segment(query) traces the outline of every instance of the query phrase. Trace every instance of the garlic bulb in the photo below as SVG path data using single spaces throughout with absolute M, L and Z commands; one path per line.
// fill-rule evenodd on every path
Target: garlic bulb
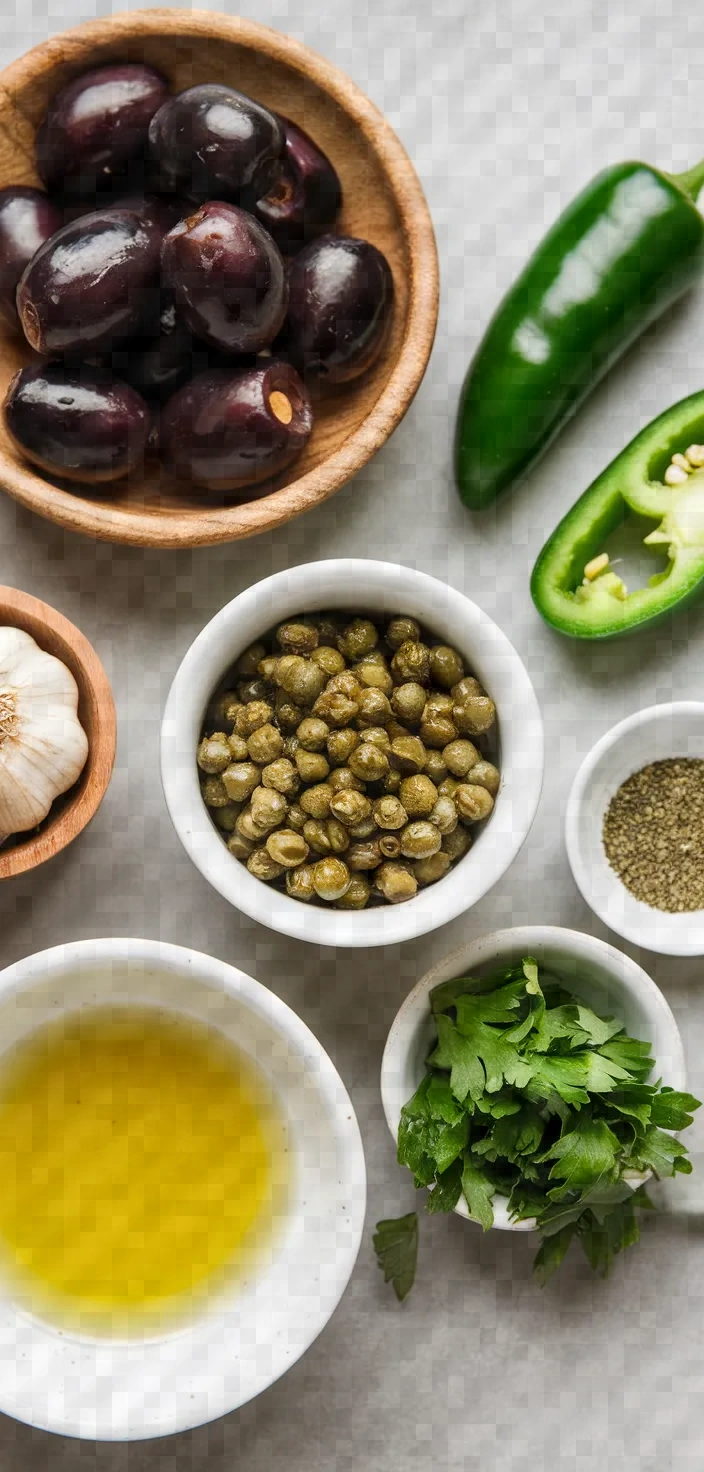
M 67 791 L 76 782 L 88 757 L 88 740 L 77 716 L 78 690 L 74 677 L 60 660 L 44 652 L 27 633 L 12 627 L 0 627 L 0 843 L 13 834 L 26 831 L 38 825 L 47 815 L 55 798 Z

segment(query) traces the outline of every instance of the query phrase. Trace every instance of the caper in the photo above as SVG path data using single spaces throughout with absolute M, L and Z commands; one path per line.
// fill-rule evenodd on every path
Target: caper
M 305 790 L 301 795 L 299 801 L 300 807 L 313 818 L 318 819 L 327 818 L 330 812 L 331 801 L 334 796 L 332 787 L 325 783 L 320 783 Z
M 373 805 L 373 814 L 378 827 L 384 830 L 397 830 L 405 826 L 408 820 L 408 813 L 396 796 L 388 795 L 378 798 Z
M 349 760 L 349 765 L 355 776 L 363 780 L 372 782 L 380 780 L 388 769 L 389 765 L 389 760 L 385 753 L 376 746 L 363 741 L 351 754 Z
M 367 661 L 356 665 L 354 672 L 361 686 L 372 689 L 376 689 L 388 697 L 393 691 L 393 680 L 389 672 L 383 664 Z
M 451 693 L 454 703 L 462 704 L 467 699 L 476 696 L 481 696 L 485 694 L 483 687 L 475 677 L 469 676 L 464 676 L 460 681 L 451 688 Z
M 426 705 L 427 693 L 421 684 L 411 681 L 399 685 L 395 688 L 391 697 L 391 704 L 393 711 L 400 721 L 412 725 L 419 723 Z
M 326 644 L 320 646 L 311 653 L 311 661 L 324 670 L 327 675 L 331 677 L 343 671 L 345 667 L 345 660 L 336 648 Z
M 252 815 L 251 806 L 247 805 L 241 812 L 236 823 L 236 833 L 243 838 L 254 843 L 262 843 L 265 839 L 267 835 L 267 830 L 261 828 L 255 823 Z
M 364 792 L 364 783 L 357 777 L 354 774 L 349 767 L 340 767 L 335 769 L 331 772 L 326 780 L 336 793 L 342 791 L 353 790 L 357 792 Z
M 466 779 L 469 784 L 483 787 L 495 797 L 500 785 L 500 774 L 497 768 L 490 762 L 481 759 L 466 773 Z
M 332 852 L 337 854 L 345 852 L 350 844 L 350 837 L 346 826 L 334 816 L 331 816 L 326 823 L 327 834 Z
M 351 838 L 355 840 L 364 840 L 377 835 L 377 828 L 372 812 L 370 814 L 357 823 L 348 827 L 348 832 Z
M 374 649 L 367 651 L 360 660 L 359 664 L 380 666 L 388 669 L 389 655 L 381 646 L 377 645 Z M 355 665 L 355 674 L 359 666 Z
M 272 763 L 282 754 L 284 742 L 280 732 L 273 724 L 267 723 L 256 730 L 249 738 L 247 744 L 247 751 L 252 760 L 261 765 Z
M 261 774 L 261 780 L 264 787 L 275 789 L 286 796 L 294 796 L 300 789 L 300 778 L 297 770 L 293 763 L 286 757 L 282 757 L 264 767 Z
M 380 689 L 368 688 L 361 692 L 358 704 L 358 721 L 361 726 L 384 726 L 392 717 L 392 709 L 387 696 Z
M 454 800 L 460 817 L 464 820 L 472 822 L 478 822 L 488 817 L 494 806 L 493 798 L 486 788 L 466 783 L 460 785 L 457 789 Z
M 431 678 L 444 689 L 450 689 L 464 677 L 464 666 L 462 658 L 458 651 L 448 645 L 434 645 L 430 651 L 430 666 Z
M 347 726 L 358 715 L 358 703 L 350 699 L 341 692 L 333 691 L 329 693 L 326 689 L 315 702 L 312 713 L 334 727 L 340 727 Z
M 230 763 L 231 755 L 227 735 L 219 732 L 209 737 L 204 737 L 198 748 L 197 761 L 201 770 L 209 775 L 220 775 Z
M 426 749 L 419 737 L 408 735 L 396 736 L 392 741 L 389 762 L 397 770 L 404 774 L 418 773 L 422 771 L 426 761 Z
M 435 804 L 428 816 L 430 823 L 437 827 L 441 834 L 445 834 L 454 830 L 458 822 L 458 813 L 455 803 L 451 797 L 443 795 L 439 795 Z
M 450 695 L 440 691 L 433 691 L 427 696 L 422 716 L 422 720 L 430 720 L 435 714 L 451 716 L 454 703 L 453 699 Z
M 386 832 L 379 837 L 377 841 L 380 852 L 384 858 L 391 859 L 397 858 L 401 851 L 401 843 L 399 837 L 393 833 Z
M 291 621 L 281 625 L 277 628 L 275 637 L 278 644 L 287 652 L 300 655 L 309 654 L 319 645 L 319 632 L 313 625 L 303 621 Z
M 264 846 L 253 851 L 247 860 L 247 868 L 252 875 L 261 880 L 269 882 L 279 877 L 284 871 L 284 867 L 273 859 Z
M 337 642 L 339 651 L 349 660 L 355 661 L 360 659 L 377 645 L 379 641 L 379 635 L 375 626 L 370 620 L 359 617 L 350 622 L 339 637 Z
M 408 642 L 418 642 L 420 638 L 420 625 L 412 618 L 405 616 L 400 616 L 391 620 L 386 631 L 385 638 L 390 647 L 395 650 Z
M 441 751 L 432 748 L 427 751 L 424 769 L 425 774 L 439 787 L 440 783 L 448 776 L 448 770 Z
M 334 765 L 345 765 L 352 750 L 356 747 L 360 740 L 359 734 L 351 728 L 331 731 L 326 743 L 329 760 Z
M 359 910 L 364 908 L 368 902 L 372 887 L 362 873 L 353 873 L 350 877 L 350 883 L 344 894 L 335 903 L 335 907 L 342 910 Z
M 325 687 L 326 691 L 331 693 L 339 692 L 345 695 L 351 700 L 358 702 L 362 692 L 362 688 L 354 673 L 348 669 L 330 678 Z
M 290 829 L 280 829 L 267 838 L 266 847 L 271 858 L 286 869 L 292 869 L 305 862 L 310 850 L 302 835 Z
M 238 685 L 238 694 L 241 704 L 249 704 L 259 702 L 268 702 L 273 692 L 273 687 L 269 682 L 259 677 Z
M 453 799 L 456 792 L 460 784 L 459 780 L 451 776 L 447 776 L 438 786 L 438 792 L 440 796 L 447 796 Z
M 430 651 L 426 645 L 418 641 L 409 640 L 403 643 L 396 651 L 391 664 L 391 671 L 398 683 L 415 682 L 422 684 L 428 684 L 430 669 Z
M 391 861 L 383 863 L 375 875 L 375 885 L 389 903 L 399 903 L 412 898 L 417 893 L 417 880 L 410 866 Z
M 397 794 L 400 789 L 402 779 L 402 775 L 398 770 L 390 769 L 386 774 L 383 780 L 384 792 L 392 794 Z
M 377 868 L 382 862 L 383 857 L 377 839 L 367 839 L 356 842 L 346 851 L 346 862 L 349 869 L 354 872 L 361 870 L 369 870 Z
M 475 746 L 469 741 L 462 739 L 455 739 L 444 748 L 442 755 L 449 772 L 455 777 L 465 777 L 469 771 L 479 760 L 479 754 Z
M 247 741 L 245 738 L 233 733 L 227 738 L 231 761 L 238 762 L 246 761 L 249 755 Z
M 443 749 L 457 738 L 458 732 L 458 727 L 450 717 L 436 713 L 428 720 L 423 719 L 419 731 L 419 735 L 427 747 L 433 747 L 437 749 Z
M 235 831 L 228 839 L 227 846 L 230 853 L 237 859 L 245 863 L 252 852 L 254 848 L 254 842 L 245 838 Z
M 329 764 L 325 756 L 319 752 L 308 751 L 300 747 L 296 752 L 294 760 L 301 780 L 307 783 L 319 783 L 324 781 L 330 770 Z
M 303 837 L 311 849 L 317 854 L 324 855 L 332 853 L 332 844 L 326 822 L 318 819 L 308 819 L 303 829 Z
M 303 711 L 282 689 L 277 695 L 275 705 L 275 716 L 276 722 L 281 730 L 290 733 L 296 730 L 302 719 Z
M 297 832 L 302 832 L 308 819 L 308 816 L 299 804 L 290 804 L 287 819 L 288 826 Z
M 442 851 L 446 853 L 450 859 L 451 863 L 455 863 L 465 855 L 472 846 L 472 837 L 466 828 L 459 824 L 456 828 L 442 837 Z
M 434 883 L 444 877 L 451 867 L 452 861 L 448 853 L 440 849 L 434 854 L 413 863 L 413 871 L 419 885 L 424 886 Z
M 286 872 L 286 891 L 291 897 L 304 902 L 310 901 L 315 893 L 314 878 L 314 864 L 304 864 Z
M 371 811 L 371 802 L 362 792 L 344 789 L 335 793 L 330 802 L 330 812 L 346 826 L 353 826 L 368 817 Z
M 437 827 L 426 821 L 417 821 L 409 824 L 400 834 L 400 845 L 402 854 L 407 858 L 420 859 L 429 857 L 437 852 L 441 848 L 442 837 Z
M 243 706 L 237 713 L 235 724 L 237 734 L 247 740 L 258 728 L 273 722 L 274 710 L 268 702 L 261 700 L 257 700 Z
M 237 675 L 244 677 L 253 677 L 260 673 L 259 665 L 266 655 L 266 646 L 259 641 L 250 645 L 240 656 L 235 666 Z
M 274 789 L 259 786 L 253 791 L 251 799 L 251 810 L 253 822 L 261 829 L 268 831 L 278 826 L 285 820 L 288 809 L 288 804 L 285 797 Z
M 315 717 L 306 717 L 297 728 L 296 735 L 301 746 L 308 751 L 319 752 L 324 748 L 329 734 L 329 727 L 325 722 Z
M 456 704 L 453 708 L 453 720 L 457 730 L 463 734 L 474 735 L 479 735 L 490 729 L 496 719 L 496 709 L 493 701 L 486 695 L 469 697 L 463 704 Z
M 438 790 L 429 778 L 422 773 L 407 777 L 402 781 L 399 793 L 401 803 L 410 818 L 423 818 L 429 816 L 433 809 L 438 798 Z
M 314 885 L 317 895 L 321 898 L 328 901 L 335 901 L 341 898 L 346 892 L 349 886 L 351 877 L 348 867 L 341 859 L 334 857 L 319 860 L 314 869 Z
M 268 655 L 259 661 L 258 672 L 261 677 L 269 683 L 275 683 L 275 676 L 280 655 Z
M 229 803 L 224 807 L 216 808 L 212 810 L 213 820 L 218 828 L 223 832 L 230 833 L 234 831 L 237 819 L 241 810 L 241 805 L 238 803 Z
M 370 743 L 376 746 L 388 755 L 391 748 L 391 742 L 387 731 L 384 726 L 365 726 L 362 733 L 362 738 L 365 743 Z
M 327 680 L 326 672 L 309 660 L 299 656 L 293 656 L 279 681 L 282 688 L 298 705 L 305 706 L 312 704 L 325 688 Z M 279 670 L 281 665 L 283 661 L 279 661 Z
M 258 768 L 251 762 L 246 762 L 234 763 L 227 768 L 222 777 L 223 785 L 227 794 L 227 801 L 246 802 L 255 789 L 260 785 L 261 775 Z

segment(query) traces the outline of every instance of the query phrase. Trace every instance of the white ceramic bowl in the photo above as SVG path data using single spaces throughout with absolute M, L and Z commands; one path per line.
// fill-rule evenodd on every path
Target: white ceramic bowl
M 575 778 L 567 804 L 565 834 L 568 857 L 577 886 L 594 912 L 616 933 L 649 950 L 670 955 L 704 955 L 704 910 L 675 913 L 662 912 L 634 898 L 608 863 L 602 841 L 603 820 L 610 801 L 625 778 L 652 762 L 679 756 L 704 758 L 704 702 L 685 701 L 654 706 L 636 713 L 616 725 L 599 740 L 585 758 Z
M 530 830 L 540 795 L 543 765 L 543 731 L 538 704 L 526 670 L 511 644 L 492 619 L 462 594 L 430 576 L 396 564 L 352 559 L 317 562 L 281 572 L 251 587 L 225 606 L 205 627 L 189 649 L 174 679 L 163 717 L 161 759 L 165 797 L 177 834 L 197 868 L 222 896 L 257 921 L 289 936 L 331 946 L 367 947 L 409 940 L 444 924 L 475 904 L 508 869 Z M 227 850 L 202 801 L 195 758 L 204 713 L 211 695 L 240 652 L 269 629 L 291 615 L 337 608 L 383 615 L 405 612 L 416 617 L 438 636 L 457 647 L 497 705 L 502 784 L 493 813 L 478 834 L 472 850 L 443 879 L 402 904 L 358 912 L 328 910 L 301 903 L 256 879 Z
M 426 1060 L 436 1035 L 428 994 L 441 983 L 464 974 L 484 974 L 530 955 L 563 978 L 567 988 L 599 1014 L 617 1016 L 633 1036 L 651 1042 L 658 1077 L 675 1089 L 684 1089 L 686 1080 L 683 1046 L 675 1019 L 665 998 L 650 977 L 633 961 L 605 942 L 588 935 L 558 927 L 528 926 L 499 931 L 469 942 L 439 962 L 424 975 L 402 1005 L 390 1029 L 382 1061 L 381 1088 L 384 1111 L 393 1139 L 397 1139 L 402 1106 L 410 1099 L 424 1076 Z M 508 1215 L 506 1197 L 494 1197 L 495 1228 L 520 1231 L 534 1230 L 533 1221 L 512 1222 Z M 454 1210 L 466 1218 L 470 1217 L 463 1197 Z M 633 1178 L 634 1187 L 648 1176 Z
M 288 1215 L 272 1250 L 256 1265 L 247 1282 L 226 1289 L 186 1324 L 160 1337 L 111 1340 L 66 1333 L 24 1311 L 0 1285 L 0 1411 L 45 1430 L 93 1440 L 128 1440 L 158 1436 L 191 1428 L 237 1408 L 270 1385 L 300 1357 L 324 1327 L 342 1296 L 358 1254 L 365 1211 L 365 1166 L 360 1134 L 350 1099 L 332 1063 L 309 1029 L 280 999 L 241 971 L 209 956 L 160 942 L 128 939 L 103 939 L 63 945 L 27 958 L 0 973 L 0 1071 L 5 1050 L 47 1019 L 100 1003 L 150 1003 L 212 1024 L 258 1062 L 279 1100 L 293 1148 L 293 1183 Z

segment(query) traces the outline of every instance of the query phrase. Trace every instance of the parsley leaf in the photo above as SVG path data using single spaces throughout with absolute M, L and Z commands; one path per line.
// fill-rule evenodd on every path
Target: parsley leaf
M 556 1161 L 550 1172 L 550 1179 L 561 1179 L 564 1183 L 558 1194 L 550 1193 L 552 1199 L 560 1199 L 566 1191 L 586 1191 L 605 1178 L 610 1178 L 616 1173 L 618 1157 L 620 1153 L 619 1141 L 604 1120 L 591 1118 L 586 1114 L 575 1119 L 573 1131 L 562 1135 L 539 1159 Z
M 418 1213 L 412 1212 L 398 1219 L 385 1219 L 377 1223 L 373 1243 L 378 1265 L 384 1274 L 384 1281 L 392 1283 L 397 1299 L 402 1302 L 413 1285 L 416 1270 L 418 1246 Z
M 664 1087 L 654 1099 L 651 1111 L 651 1119 L 653 1124 L 665 1129 L 682 1130 L 693 1122 L 692 1113 L 702 1105 L 692 1094 L 677 1091 Z
M 429 1213 L 443 1213 L 453 1211 L 462 1193 L 462 1181 L 463 1163 L 458 1157 L 448 1169 L 437 1176 L 433 1188 L 428 1191 L 426 1206 Z
M 486 1173 L 470 1159 L 466 1157 L 461 1179 L 461 1185 L 471 1217 L 482 1225 L 485 1232 L 493 1226 L 494 1218 L 492 1199 L 495 1189 Z

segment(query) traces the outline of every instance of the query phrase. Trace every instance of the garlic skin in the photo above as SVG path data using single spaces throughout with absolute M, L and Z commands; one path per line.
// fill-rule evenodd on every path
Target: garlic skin
M 36 827 L 47 815 L 54 800 L 73 785 L 82 771 L 88 756 L 88 739 L 77 717 L 78 688 L 72 674 L 60 660 L 42 650 L 27 633 L 12 627 L 0 627 L 0 843 L 10 836 Z

